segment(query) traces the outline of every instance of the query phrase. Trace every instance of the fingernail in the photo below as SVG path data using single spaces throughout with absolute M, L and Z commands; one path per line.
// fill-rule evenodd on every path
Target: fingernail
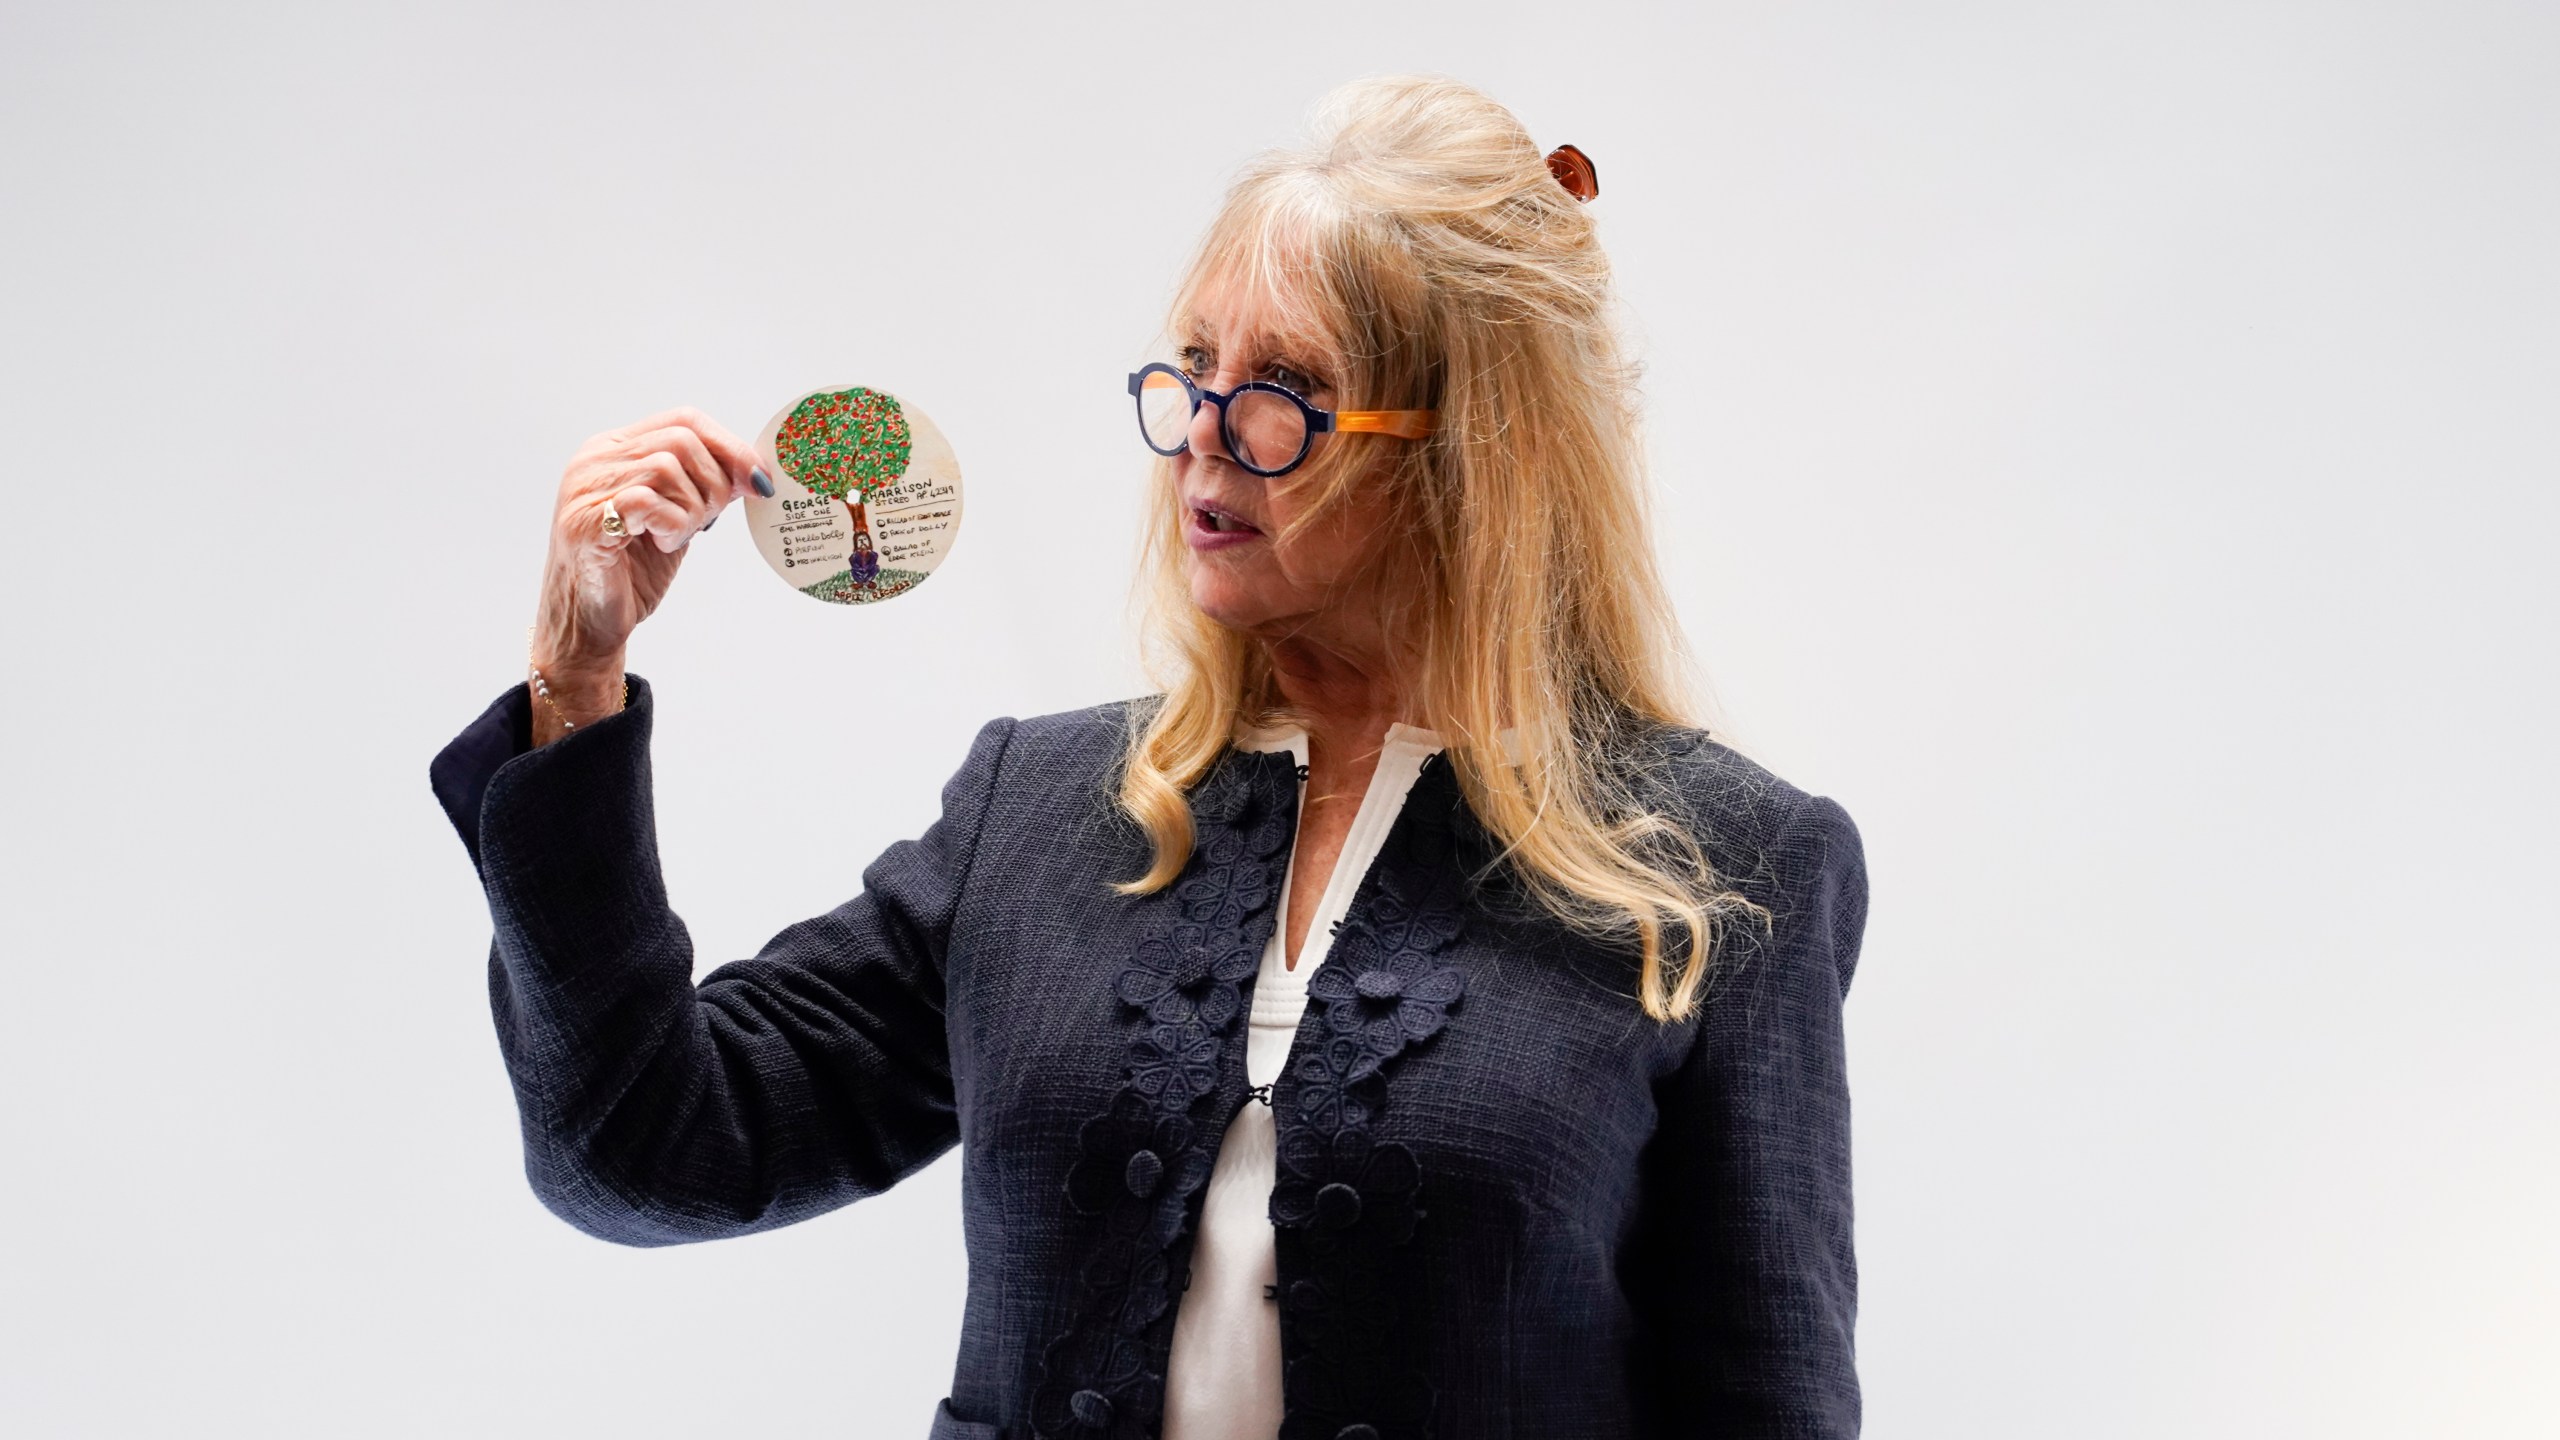
M 760 466 L 751 469 L 750 482 L 758 495 L 764 498 L 772 498 L 775 493 L 773 483 Z
M 702 532 L 706 532 L 715 525 L 719 517 L 715 514 L 705 521 L 704 525 L 700 528 Z

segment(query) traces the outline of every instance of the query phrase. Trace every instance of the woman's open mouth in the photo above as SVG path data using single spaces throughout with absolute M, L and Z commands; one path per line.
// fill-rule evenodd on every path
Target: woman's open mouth
M 1191 510 L 1191 523 L 1185 537 L 1194 548 L 1217 548 L 1261 537 L 1262 531 L 1233 514 L 1213 505 L 1194 505 Z

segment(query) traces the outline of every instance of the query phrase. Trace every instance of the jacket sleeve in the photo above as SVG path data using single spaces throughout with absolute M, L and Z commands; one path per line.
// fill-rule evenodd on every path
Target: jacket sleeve
M 1860 1430 L 1862 1404 L 1853 1345 L 1858 1281 L 1852 1233 L 1850 1106 L 1846 1080 L 1842 1006 L 1859 953 L 1868 897 L 1860 836 L 1845 811 L 1826 798 L 1802 799 L 1769 854 L 1771 924 L 1717 960 L 1688 1057 L 1659 1087 L 1659 1129 L 1647 1157 L 1641 1258 L 1630 1278 L 1643 1336 L 1642 1375 L 1660 1436 L 1851 1440 Z
M 832 912 L 783 929 L 754 958 L 723 965 L 695 985 L 689 933 L 667 903 L 655 842 L 648 748 L 653 703 L 647 683 L 634 676 L 627 710 L 533 750 L 523 686 L 515 686 L 438 756 L 430 772 L 436 791 L 476 863 L 495 925 L 489 977 L 497 1035 L 518 1102 L 528 1177 L 542 1203 L 580 1230 L 616 1243 L 650 1246 L 733 1236 L 786 1225 L 882 1190 L 948 1149 L 958 1139 L 944 1015 L 943 957 L 1013 722 L 990 722 L 943 793 L 943 813 L 919 840 L 896 843 L 865 871 L 863 892 Z

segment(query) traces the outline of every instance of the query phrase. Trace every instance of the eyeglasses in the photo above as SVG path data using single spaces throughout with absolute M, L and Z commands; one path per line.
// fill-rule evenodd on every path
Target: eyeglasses
M 1156 362 L 1128 376 L 1128 392 L 1135 398 L 1142 435 L 1151 450 L 1169 457 L 1185 452 L 1194 416 L 1202 403 L 1219 404 L 1222 440 L 1228 452 L 1244 470 L 1263 477 L 1281 476 L 1300 466 L 1312 447 L 1314 435 L 1329 433 L 1374 433 L 1409 439 L 1425 438 L 1436 428 L 1436 410 L 1326 411 L 1312 406 L 1288 388 L 1262 380 L 1243 383 L 1222 394 L 1199 386 L 1173 365 Z

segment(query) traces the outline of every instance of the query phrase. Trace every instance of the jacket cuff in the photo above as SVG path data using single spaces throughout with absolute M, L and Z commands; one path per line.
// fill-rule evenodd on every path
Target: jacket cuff
M 521 760 L 538 768 L 542 757 L 565 746 L 584 747 L 600 744 L 647 747 L 650 689 L 643 677 L 626 675 L 630 695 L 625 710 L 574 731 L 537 752 L 531 741 L 531 700 L 522 681 L 507 688 L 432 759 L 429 777 L 434 793 L 477 868 L 482 862 L 482 817 L 487 793 L 501 770 Z

